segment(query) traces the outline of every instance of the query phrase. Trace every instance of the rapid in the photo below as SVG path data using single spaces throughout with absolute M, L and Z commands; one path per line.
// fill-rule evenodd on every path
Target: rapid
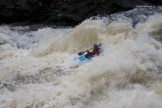
M 42 27 L 33 30 L 28 26 L 23 27 L 19 26 L 1 25 L 0 28 L 0 108 L 162 108 L 162 7 L 145 7 L 139 6 L 132 10 L 118 13 L 102 17 L 95 17 L 87 19 L 75 27 L 64 28 Z M 102 43 L 103 53 L 90 61 L 82 64 L 75 61 L 74 59 L 79 51 L 84 51 L 92 47 L 93 43 Z

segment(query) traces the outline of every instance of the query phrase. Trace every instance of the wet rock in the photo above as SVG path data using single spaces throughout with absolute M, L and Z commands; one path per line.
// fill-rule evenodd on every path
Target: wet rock
M 18 22 L 21 24 L 33 24 L 62 25 L 75 25 L 88 18 L 92 16 L 102 15 L 106 15 L 121 11 L 122 11 L 134 8 L 138 5 L 161 5 L 162 1 L 158 0 L 94 0 L 96 1 L 90 0 L 1 0 L 0 5 L 0 22 L 1 24 L 5 23 L 9 24 L 13 23 Z
M 122 7 L 123 8 L 135 8 L 136 6 L 143 5 L 152 5 L 152 3 L 148 2 L 150 0 L 146 1 L 148 0 L 143 1 L 145 0 L 115 0 L 114 3 Z

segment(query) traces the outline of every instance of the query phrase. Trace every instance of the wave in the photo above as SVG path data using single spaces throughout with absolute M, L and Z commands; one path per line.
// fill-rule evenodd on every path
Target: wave
M 162 80 L 162 45 L 161 37 L 162 25 L 161 18 L 162 20 L 161 7 L 153 7 L 154 9 L 138 7 L 133 10 L 119 13 L 104 17 L 95 17 L 86 20 L 74 28 L 56 28 L 46 27 L 35 30 L 29 30 L 30 27 L 19 27 L 1 26 L 0 29 L 0 86 L 0 107 L 4 108 L 8 107 L 15 108 L 48 108 L 52 107 L 57 108 L 108 108 L 106 107 L 115 108 L 145 108 L 162 108 L 162 88 L 161 84 Z M 83 64 L 76 64 L 73 60 L 79 51 L 84 51 L 92 47 L 93 43 L 102 43 L 104 52 L 100 56 L 96 57 L 90 62 Z

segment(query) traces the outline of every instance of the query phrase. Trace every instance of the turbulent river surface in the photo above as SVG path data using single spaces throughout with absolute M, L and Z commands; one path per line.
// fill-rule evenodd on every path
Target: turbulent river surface
M 104 17 L 94 17 L 84 21 L 75 27 L 67 28 L 62 28 L 42 27 L 33 30 L 30 26 L 23 27 L 17 26 L 1 25 L 0 28 L 0 108 L 162 108 L 162 7 L 142 7 L 141 6 L 129 11 L 118 13 Z M 74 59 L 79 51 L 84 51 L 92 47 L 93 43 L 102 43 L 103 53 L 86 63 L 77 63 Z

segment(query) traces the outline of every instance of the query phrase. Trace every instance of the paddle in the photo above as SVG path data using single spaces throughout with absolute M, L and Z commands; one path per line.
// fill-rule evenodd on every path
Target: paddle
M 91 49 L 84 51 L 78 53 L 78 55 L 82 55 L 86 52 L 93 49 L 92 47 Z
M 78 55 L 83 55 L 85 53 L 83 52 L 79 52 Z
M 84 51 L 78 53 L 79 56 L 83 55 L 84 53 L 88 51 L 93 49 L 92 47 L 91 49 Z M 101 45 L 101 43 L 99 43 L 98 46 L 99 48 Z

